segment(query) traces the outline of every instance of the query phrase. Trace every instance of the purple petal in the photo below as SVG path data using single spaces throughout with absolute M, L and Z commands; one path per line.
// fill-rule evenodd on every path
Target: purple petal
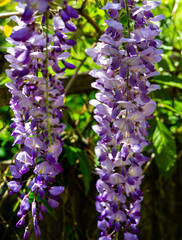
M 121 9 L 121 4 L 119 3 L 115 3 L 107 2 L 105 6 L 101 8 L 104 10 L 112 9 L 119 10 Z
M 61 17 L 54 17 L 53 21 L 53 25 L 55 29 L 64 29 L 65 28 L 65 24 L 63 20 L 62 21 Z
M 40 211 L 38 214 L 38 220 L 41 221 L 43 220 L 43 216 Z
M 76 41 L 75 41 L 71 39 L 67 39 L 66 38 L 65 43 L 72 46 L 76 44 Z
M 126 78 L 127 74 L 127 69 L 125 65 L 124 64 L 120 67 L 119 74 L 122 78 Z
M 136 235 L 129 233 L 124 233 L 124 240 L 138 240 L 137 235 Z
M 49 8 L 49 1 L 51 0 L 26 0 L 26 2 L 27 4 L 32 6 L 37 10 L 38 10 L 39 13 L 43 13 L 47 11 Z
M 53 167 L 56 173 L 60 173 L 63 172 L 63 169 L 61 165 L 57 162 L 53 165 Z
M 150 101 L 150 97 L 148 96 L 146 92 L 142 92 L 140 95 L 140 98 L 142 102 L 147 103 Z
M 75 69 L 76 67 L 76 66 L 70 63 L 63 61 L 63 65 L 64 64 L 66 68 L 71 69 Z
M 45 194 L 45 191 L 41 188 L 39 188 L 38 192 L 40 196 L 41 199 L 43 199 Z
M 128 43 L 126 47 L 126 48 L 128 55 L 129 56 L 133 56 L 137 55 L 136 51 L 132 43 Z
M 24 210 L 24 211 L 28 211 L 30 207 L 29 198 L 27 194 L 23 199 L 20 206 L 21 211 Z
M 32 8 L 29 6 L 28 5 L 25 9 L 25 10 L 21 17 L 21 20 L 25 22 L 26 23 L 32 22 L 30 21 L 34 18 L 32 18 L 34 12 L 33 8 Z
M 109 223 L 105 220 L 101 221 L 98 221 L 97 226 L 98 228 L 104 231 L 106 231 L 109 227 Z
M 24 64 L 28 62 L 27 61 L 29 58 L 30 52 L 28 50 L 24 50 L 26 51 L 23 51 L 16 57 L 17 61 L 18 61 Z
M 30 235 L 30 231 L 28 227 L 26 227 L 25 230 L 24 234 L 23 239 L 26 240 L 28 239 Z
M 26 146 L 30 148 L 33 148 L 38 149 L 43 147 L 43 144 L 41 140 L 37 137 L 30 137 L 26 138 L 24 143 L 25 145 Z
M 64 22 L 69 21 L 70 20 L 70 16 L 63 10 L 60 10 L 59 13 Z
M 39 174 L 54 176 L 57 175 L 57 174 L 53 168 L 52 164 L 51 166 L 47 161 L 45 161 L 37 165 L 36 166 L 34 172 L 34 173 L 38 175 Z
M 26 174 L 29 170 L 28 166 L 25 164 L 24 163 L 19 171 L 21 175 Z
M 143 110 L 143 114 L 146 116 L 150 116 L 154 111 L 156 107 L 156 102 L 152 100 L 151 101 L 144 105 Z
M 48 202 L 49 206 L 53 208 L 55 208 L 59 206 L 59 202 L 57 202 L 57 201 L 50 198 L 49 197 Z
M 39 206 L 39 210 L 44 213 L 48 212 L 47 211 L 47 209 L 43 203 L 42 202 Z
M 20 152 L 16 155 L 16 159 L 20 162 L 21 162 L 27 165 L 33 165 L 33 163 L 32 159 L 26 151 L 22 151 Z
M 65 26 L 68 30 L 73 32 L 76 31 L 76 27 L 74 23 L 70 22 L 67 22 L 66 21 Z
M 66 13 L 72 18 L 78 18 L 79 16 L 76 10 L 67 4 L 66 0 L 65 2 L 66 8 L 65 9 Z
M 25 216 L 24 216 L 17 222 L 16 227 L 19 228 L 20 228 L 25 225 Z
M 12 176 L 16 179 L 17 179 L 21 178 L 21 174 L 18 172 L 18 168 L 16 166 L 12 165 L 9 166 Z
M 156 16 L 150 20 L 154 21 L 159 21 L 164 19 L 165 17 L 165 15 L 158 15 Z
M 41 232 L 39 227 L 38 224 L 35 228 L 34 226 L 34 232 L 36 237 L 37 237 L 41 236 Z
M 32 36 L 32 33 L 29 27 L 24 27 L 26 28 L 22 28 L 14 32 L 9 36 L 16 41 L 20 41 L 25 42 Z
M 108 12 L 111 18 L 117 18 L 118 16 L 118 10 L 113 9 L 109 9 Z
M 36 214 L 36 202 L 34 200 L 32 203 L 32 216 L 34 217 Z
M 105 21 L 107 25 L 114 28 L 115 29 L 119 30 L 123 30 L 124 29 L 122 25 L 123 24 L 112 19 L 106 19 Z
M 22 186 L 22 184 L 18 182 L 15 181 L 11 181 L 8 183 L 7 184 L 12 191 L 15 192 L 19 192 Z
M 54 186 L 56 187 L 51 187 L 51 189 L 49 191 L 52 195 L 57 196 L 61 194 L 65 189 L 63 186 Z

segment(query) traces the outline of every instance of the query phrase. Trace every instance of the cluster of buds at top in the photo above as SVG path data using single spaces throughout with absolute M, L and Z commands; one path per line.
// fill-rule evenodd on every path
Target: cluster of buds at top
M 140 152 L 150 143 L 146 140 L 147 130 L 149 126 L 146 120 L 152 118 L 156 105 L 155 101 L 151 100 L 149 96 L 150 92 L 160 88 L 156 85 L 151 85 L 148 79 L 159 73 L 154 70 L 154 64 L 160 61 L 162 50 L 156 48 L 161 46 L 161 41 L 155 38 L 160 32 L 158 26 L 153 22 L 163 19 L 163 14 L 154 17 L 151 11 L 161 3 L 157 1 L 144 1 L 140 8 L 134 0 L 113 0 L 113 3 L 109 2 L 102 8 L 106 10 L 109 17 L 105 22 L 108 26 L 104 34 L 100 37 L 100 41 L 95 48 L 91 48 L 86 51 L 101 68 L 98 70 L 91 70 L 90 75 L 98 79 L 91 86 L 99 90 L 94 99 L 89 102 L 94 106 L 95 120 L 99 123 L 93 126 L 93 130 L 97 133 L 100 138 L 95 149 L 96 154 L 101 165 L 96 169 L 100 177 L 96 184 L 97 191 L 99 192 L 96 202 L 96 208 L 100 215 L 98 219 L 98 228 L 102 231 L 99 240 L 106 240 L 117 239 L 123 235 L 125 240 L 137 240 L 139 231 L 137 228 L 140 218 L 140 204 L 143 198 L 143 194 L 140 188 L 141 181 L 143 177 L 142 172 L 142 165 L 149 159 Z M 127 14 L 127 23 L 125 29 L 120 21 L 124 16 L 125 19 Z
M 28 212 L 31 208 L 34 230 L 36 237 L 41 235 L 38 221 L 43 219 L 42 212 L 46 212 L 46 208 L 42 202 L 47 201 L 49 206 L 53 208 L 59 206 L 58 197 L 64 190 L 64 186 L 56 186 L 55 181 L 55 176 L 62 171 L 62 167 L 58 162 L 58 158 L 62 151 L 63 142 L 60 136 L 66 126 L 59 121 L 62 119 L 62 111 L 64 108 L 64 91 L 63 84 L 59 77 L 64 75 L 66 69 L 73 69 L 76 67 L 66 60 L 70 55 L 69 50 L 76 42 L 65 34 L 76 30 L 75 24 L 70 21 L 71 18 L 78 18 L 78 13 L 64 1 L 64 7 L 53 11 L 48 12 L 49 1 L 43 0 L 26 1 L 19 3 L 17 9 L 22 14 L 20 18 L 14 15 L 12 18 L 18 25 L 13 30 L 7 41 L 14 45 L 14 47 L 9 47 L 6 58 L 9 63 L 11 68 L 6 71 L 7 75 L 12 81 L 7 86 L 12 95 L 10 103 L 15 116 L 11 126 L 13 130 L 14 144 L 21 144 L 21 149 L 15 156 L 15 165 L 10 165 L 10 170 L 13 177 L 8 184 L 11 190 L 11 194 L 21 191 L 21 200 L 20 209 L 17 214 L 20 219 L 16 226 L 21 227 L 25 225 Z M 30 220 L 25 230 L 24 239 L 29 238 L 31 221 Z M 50 22 L 52 23 L 50 33 L 49 30 Z M 33 200 L 31 199 L 33 193 Z

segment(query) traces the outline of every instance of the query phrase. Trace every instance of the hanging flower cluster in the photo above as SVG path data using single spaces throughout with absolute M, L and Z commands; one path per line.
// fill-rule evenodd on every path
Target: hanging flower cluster
M 100 168 L 96 169 L 100 177 L 96 184 L 97 190 L 99 193 L 96 200 L 96 208 L 100 215 L 98 219 L 98 227 L 101 231 L 101 236 L 98 240 L 107 240 L 116 239 L 124 233 L 124 240 L 136 240 L 139 232 L 137 228 L 140 218 L 140 204 L 143 198 L 143 194 L 140 188 L 141 181 L 143 177 L 142 172 L 142 166 L 149 159 L 140 152 L 150 143 L 146 140 L 147 130 L 149 126 L 146 120 L 153 118 L 153 112 L 157 104 L 148 96 L 150 92 L 160 88 L 156 85 L 151 85 L 147 79 L 159 73 L 154 70 L 154 63 L 159 62 L 161 58 L 162 49 L 156 49 L 161 46 L 161 41 L 153 38 L 161 33 L 158 26 L 152 23 L 164 18 L 163 14 L 154 17 L 151 11 L 161 3 L 157 1 L 143 1 L 142 6 L 139 7 L 134 0 L 114 0 L 108 3 L 102 8 L 107 11 L 109 18 L 105 22 L 108 26 L 104 34 L 100 37 L 100 41 L 95 48 L 91 48 L 85 51 L 102 68 L 98 70 L 91 70 L 90 75 L 98 79 L 91 85 L 100 91 L 95 95 L 96 99 L 90 101 L 90 104 L 94 106 L 95 119 L 99 124 L 92 127 L 100 138 L 95 149 L 96 154 L 100 163 Z M 118 21 L 124 16 L 126 23 L 126 28 Z
M 7 84 L 12 96 L 10 103 L 15 116 L 12 123 L 14 143 L 21 145 L 21 150 L 15 155 L 15 165 L 10 165 L 10 170 L 13 177 L 8 184 L 11 190 L 11 194 L 19 192 L 22 188 L 27 190 L 21 194 L 22 198 L 20 209 L 17 214 L 20 219 L 16 225 L 19 228 L 25 225 L 28 219 L 28 224 L 25 230 L 24 239 L 28 238 L 30 234 L 30 226 L 32 221 L 36 237 L 41 235 L 38 221 L 43 219 L 42 213 L 47 210 L 42 202 L 46 200 L 50 207 L 54 208 L 59 205 L 59 196 L 64 190 L 64 186 L 56 186 L 55 181 L 55 176 L 62 171 L 62 167 L 58 162 L 58 158 L 62 151 L 63 142 L 60 136 L 66 126 L 60 122 L 64 105 L 64 89 L 62 83 L 59 78 L 64 75 L 65 69 L 73 69 L 76 67 L 65 60 L 71 55 L 68 51 L 76 42 L 69 38 L 65 33 L 77 30 L 75 26 L 70 20 L 72 18 L 78 18 L 78 13 L 64 1 L 64 8 L 60 8 L 55 14 L 55 10 L 48 13 L 49 1 L 43 0 L 35 1 L 35 0 L 19 2 L 17 9 L 21 14 L 21 18 L 14 16 L 12 18 L 18 25 L 14 29 L 7 41 L 14 45 L 14 47 L 9 47 L 6 58 L 12 68 L 5 71 L 12 82 Z M 31 209 L 33 221 L 29 220 L 27 213 Z M 52 25 L 49 31 L 50 20 Z

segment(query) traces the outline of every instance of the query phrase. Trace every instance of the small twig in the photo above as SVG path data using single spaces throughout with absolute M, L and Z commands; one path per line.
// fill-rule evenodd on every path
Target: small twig
M 95 21 L 85 12 L 87 11 L 82 10 L 82 8 L 78 9 L 77 8 L 78 13 L 83 16 L 83 17 L 87 19 L 87 20 L 95 29 L 99 35 L 99 36 L 103 34 L 104 33 L 99 27 Z
M 84 0 L 80 9 L 81 9 L 82 12 L 86 6 L 86 4 L 87 0 Z
M 8 13 L 1 13 L 0 15 L 0 19 L 4 19 L 8 18 L 12 16 L 16 16 L 14 15 L 19 16 L 22 14 L 18 12 L 10 12 Z
M 67 85 L 65 89 L 65 96 L 67 94 L 71 86 L 76 78 L 81 67 L 84 63 L 86 59 L 88 56 L 86 55 L 83 60 L 82 60 L 75 73 L 71 78 Z
M 75 73 L 71 78 L 67 85 L 66 86 L 65 90 L 65 94 L 66 96 L 71 86 L 76 78 L 81 67 L 84 63 L 88 56 L 89 55 L 86 55 L 83 60 L 82 60 Z M 94 44 L 90 47 L 93 48 L 96 44 L 97 43 L 92 43 Z
M 152 154 L 150 159 L 146 164 L 143 170 L 142 175 L 144 175 L 148 168 L 151 164 L 155 156 L 156 155 Z
M 0 165 L 9 165 L 14 163 L 14 162 L 13 158 L 12 160 L 6 160 L 0 161 Z
M 174 5 L 172 12 L 172 15 L 173 17 L 176 12 L 178 8 L 179 2 L 179 0 L 175 0 Z
M 50 117 L 49 110 L 49 73 L 48 68 L 49 64 L 49 60 L 48 43 L 49 43 L 48 36 L 49 18 L 49 13 L 50 12 L 46 11 L 46 53 L 45 51 L 46 55 L 46 72 L 47 70 L 46 77 L 46 109 L 47 121 L 47 125 L 48 135 L 49 145 L 51 142 L 51 134 L 49 118 Z

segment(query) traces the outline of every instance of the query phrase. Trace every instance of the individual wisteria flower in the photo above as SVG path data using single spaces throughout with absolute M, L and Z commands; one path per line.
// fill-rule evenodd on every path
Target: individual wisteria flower
M 40 13 L 42 13 L 46 12 L 49 8 L 49 3 L 53 0 L 14 0 L 17 2 L 24 3 L 28 5 L 25 11 L 24 15 L 31 14 L 30 12 L 35 9 L 36 10 Z
M 58 162 L 58 158 L 62 151 L 63 141 L 60 137 L 66 126 L 61 122 L 64 105 L 64 88 L 60 76 L 64 75 L 66 69 L 73 69 L 76 67 L 67 61 L 70 55 L 68 50 L 76 43 L 65 34 L 76 30 L 75 24 L 69 20 L 79 17 L 77 13 L 65 0 L 63 8 L 59 8 L 56 14 L 52 15 L 47 11 L 49 1 L 26 1 L 19 3 L 17 9 L 22 14 L 21 17 L 13 16 L 12 19 L 17 23 L 7 41 L 15 46 L 8 48 L 6 58 L 10 65 L 11 69 L 6 70 L 7 75 L 12 81 L 7 86 L 12 95 L 10 103 L 15 116 L 11 125 L 13 129 L 14 145 L 17 144 L 21 145 L 21 149 L 15 156 L 15 165 L 10 165 L 10 170 L 13 177 L 8 184 L 12 194 L 24 189 L 21 195 L 22 200 L 20 205 L 20 209 L 17 214 L 20 219 L 16 225 L 18 228 L 26 225 L 26 216 L 28 211 L 32 211 L 32 223 L 36 237 L 41 235 L 38 221 L 44 220 L 42 213 L 47 209 L 42 203 L 42 199 L 47 200 L 48 205 L 53 208 L 59 205 L 59 196 L 64 190 L 64 186 L 57 186 L 55 182 L 55 176 L 63 171 L 62 167 Z M 24 239 L 28 239 L 30 235 L 30 221 L 25 229 Z M 37 24 L 36 10 L 42 13 L 42 24 Z M 52 30 L 53 34 L 49 34 L 48 27 L 52 22 Z M 32 201 L 32 193 L 34 197 Z M 25 191 L 25 184 L 27 185 Z
M 139 7 L 134 0 L 113 0 L 113 2 L 107 2 L 103 9 L 107 11 L 108 19 L 104 20 L 108 26 L 98 42 L 96 47 L 85 50 L 101 68 L 98 70 L 91 70 L 90 75 L 98 79 L 91 86 L 99 90 L 94 99 L 89 102 L 94 106 L 94 117 L 98 124 L 93 126 L 93 130 L 97 133 L 100 138 L 95 148 L 95 152 L 101 165 L 96 169 L 99 175 L 96 187 L 99 194 L 96 200 L 96 208 L 100 215 L 98 219 L 98 228 L 102 231 L 99 240 L 121 239 L 130 240 L 137 240 L 139 231 L 137 228 L 140 218 L 140 204 L 143 198 L 143 194 L 140 188 L 140 185 L 143 177 L 142 172 L 142 166 L 149 159 L 141 153 L 143 148 L 150 143 L 146 138 L 149 126 L 146 120 L 152 118 L 156 105 L 155 101 L 151 100 L 149 96 L 150 92 L 160 88 L 156 85 L 151 85 L 148 79 L 159 73 L 155 71 L 154 64 L 160 61 L 162 50 L 157 48 L 161 46 L 161 41 L 155 38 L 160 32 L 159 28 L 153 22 L 163 19 L 163 15 L 154 17 L 151 11 L 161 3 L 157 1 L 143 1 L 142 6 Z M 127 12 L 127 22 L 125 29 L 119 20 L 124 16 L 126 17 Z

